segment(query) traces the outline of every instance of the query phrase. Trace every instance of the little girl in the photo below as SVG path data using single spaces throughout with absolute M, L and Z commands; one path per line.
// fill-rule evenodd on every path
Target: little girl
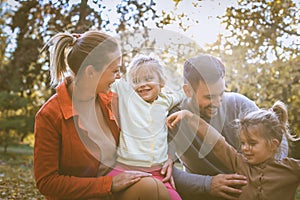
M 206 140 L 208 144 L 216 144 L 213 149 L 214 154 L 231 170 L 247 177 L 248 184 L 242 188 L 242 193 L 238 199 L 249 200 L 269 199 L 272 200 L 294 200 L 296 191 L 300 181 L 300 161 L 292 158 L 285 158 L 280 161 L 275 159 L 274 156 L 278 148 L 284 134 L 291 140 L 297 140 L 289 134 L 288 127 L 288 123 L 287 110 L 283 102 L 277 101 L 270 110 L 260 110 L 249 113 L 243 118 L 238 120 L 239 126 L 239 130 L 242 154 L 239 153 L 225 141 L 223 137 L 217 131 L 198 116 L 186 110 L 179 111 L 171 115 L 167 118 L 167 124 L 169 128 L 173 128 L 179 121 L 183 119 L 193 127 L 201 138 Z
M 168 145 L 167 138 L 168 130 L 165 123 L 169 110 L 176 105 L 179 104 L 183 97 L 183 93 L 174 93 L 161 91 L 165 84 L 165 78 L 163 72 L 163 68 L 157 59 L 142 55 L 135 58 L 130 65 L 127 77 L 123 77 L 113 86 L 113 90 L 119 95 L 119 107 L 120 125 L 121 129 L 119 146 L 117 152 L 117 165 L 114 170 L 109 173 L 109 175 L 115 175 L 125 170 L 132 170 L 145 171 L 151 173 L 156 178 L 164 182 L 169 192 L 171 199 L 181 199 L 174 189 L 174 183 L 171 174 L 171 167 L 167 167 L 172 164 L 168 158 Z M 162 168 L 168 168 L 165 174 L 161 174 Z M 169 183 L 166 178 L 167 176 L 171 178 Z

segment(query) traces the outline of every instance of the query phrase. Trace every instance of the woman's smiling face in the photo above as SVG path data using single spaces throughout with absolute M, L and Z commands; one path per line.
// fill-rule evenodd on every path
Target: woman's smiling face
M 119 75 L 120 71 L 121 61 L 120 53 L 118 50 L 111 55 L 112 60 L 104 70 L 104 71 L 99 72 L 99 76 L 100 76 L 97 86 L 97 93 L 107 93 L 110 89 L 111 84 L 114 83 L 114 82 Z

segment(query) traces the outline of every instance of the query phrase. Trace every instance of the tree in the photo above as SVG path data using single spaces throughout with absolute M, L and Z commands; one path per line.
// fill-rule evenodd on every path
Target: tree
M 299 55 L 300 44 L 296 42 L 295 38 L 299 38 L 300 34 L 298 27 L 300 22 L 300 17 L 299 8 L 296 7 L 296 3 L 292 0 L 272 0 L 268 1 L 264 0 L 242 0 L 238 2 L 238 6 L 227 8 L 226 14 L 223 19 L 223 21 L 226 25 L 227 30 L 231 31 L 231 35 L 227 37 L 227 45 L 232 46 L 242 46 L 248 49 L 245 56 L 250 61 L 252 60 L 256 62 L 265 62 L 268 60 L 287 60 Z
M 98 29 L 112 32 L 119 33 L 121 44 L 123 51 L 129 53 L 124 58 L 124 66 L 128 63 L 130 58 L 136 54 L 140 49 L 153 47 L 155 41 L 147 37 L 148 33 L 147 22 L 155 21 L 158 17 L 155 10 L 155 2 L 151 0 L 148 3 L 140 1 L 128 0 L 123 0 L 113 8 L 101 1 L 91 1 L 83 0 L 75 3 L 69 0 L 55 1 L 45 0 L 47 1 L 38 0 L 36 1 L 14 1 L 15 7 L 11 4 L 6 2 L 1 2 L 1 15 L 3 16 L 0 21 L 1 31 L 1 48 L 0 56 L 3 57 L 0 68 L 0 97 L 2 101 L 0 115 L 1 116 L 0 125 L 1 134 L 7 134 L 6 141 L 18 141 L 23 139 L 28 134 L 33 132 L 33 126 L 35 114 L 39 108 L 54 91 L 49 88 L 49 61 L 46 54 L 40 54 L 40 50 L 48 39 L 56 33 L 66 31 L 74 33 L 81 33 L 91 29 Z M 141 34 L 141 42 L 130 47 L 131 41 L 137 34 Z M 11 103 L 5 99 L 16 99 Z M 160 24 L 164 24 L 162 15 Z M 115 16 L 119 16 L 117 20 L 113 19 Z M 20 127 L 15 124 L 24 124 Z
M 300 121 L 299 114 L 300 102 L 299 98 L 300 94 L 300 70 L 299 66 L 300 56 L 300 44 L 296 42 L 300 37 L 299 27 L 300 13 L 299 9 L 293 1 L 289 0 L 272 0 L 268 1 L 262 0 L 257 0 L 253 1 L 247 0 L 242 0 L 238 2 L 238 6 L 228 8 L 223 20 L 231 34 L 226 37 L 220 36 L 217 42 L 210 47 L 211 51 L 220 56 L 227 66 L 226 72 L 227 86 L 228 90 L 239 92 L 256 101 L 259 106 L 265 108 L 269 108 L 276 100 L 280 100 L 288 105 L 290 127 L 293 133 L 300 136 Z M 300 154 L 296 155 L 294 150 L 291 154 L 295 157 L 300 157 Z

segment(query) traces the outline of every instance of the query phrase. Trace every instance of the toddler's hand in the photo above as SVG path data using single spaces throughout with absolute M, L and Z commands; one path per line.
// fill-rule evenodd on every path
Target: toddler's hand
M 166 123 L 169 128 L 171 129 L 181 120 L 185 117 L 192 117 L 193 115 L 194 114 L 187 110 L 183 110 L 176 112 L 167 117 Z

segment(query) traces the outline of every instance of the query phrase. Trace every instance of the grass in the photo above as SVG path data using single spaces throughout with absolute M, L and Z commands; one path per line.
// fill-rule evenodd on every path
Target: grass
M 36 188 L 33 175 L 33 149 L 25 145 L 16 146 L 8 148 L 8 153 L 4 154 L 1 148 L 0 159 L 0 199 L 5 199 L 9 200 L 16 199 L 22 199 L 39 200 L 45 199 L 39 192 Z
M 8 153 L 4 154 L 0 148 L 0 199 L 14 200 L 17 199 L 43 200 L 45 199 L 39 192 L 36 188 L 33 175 L 33 149 L 26 145 L 20 145 L 8 148 Z M 299 187 L 295 196 L 295 200 L 300 200 L 300 187 Z

